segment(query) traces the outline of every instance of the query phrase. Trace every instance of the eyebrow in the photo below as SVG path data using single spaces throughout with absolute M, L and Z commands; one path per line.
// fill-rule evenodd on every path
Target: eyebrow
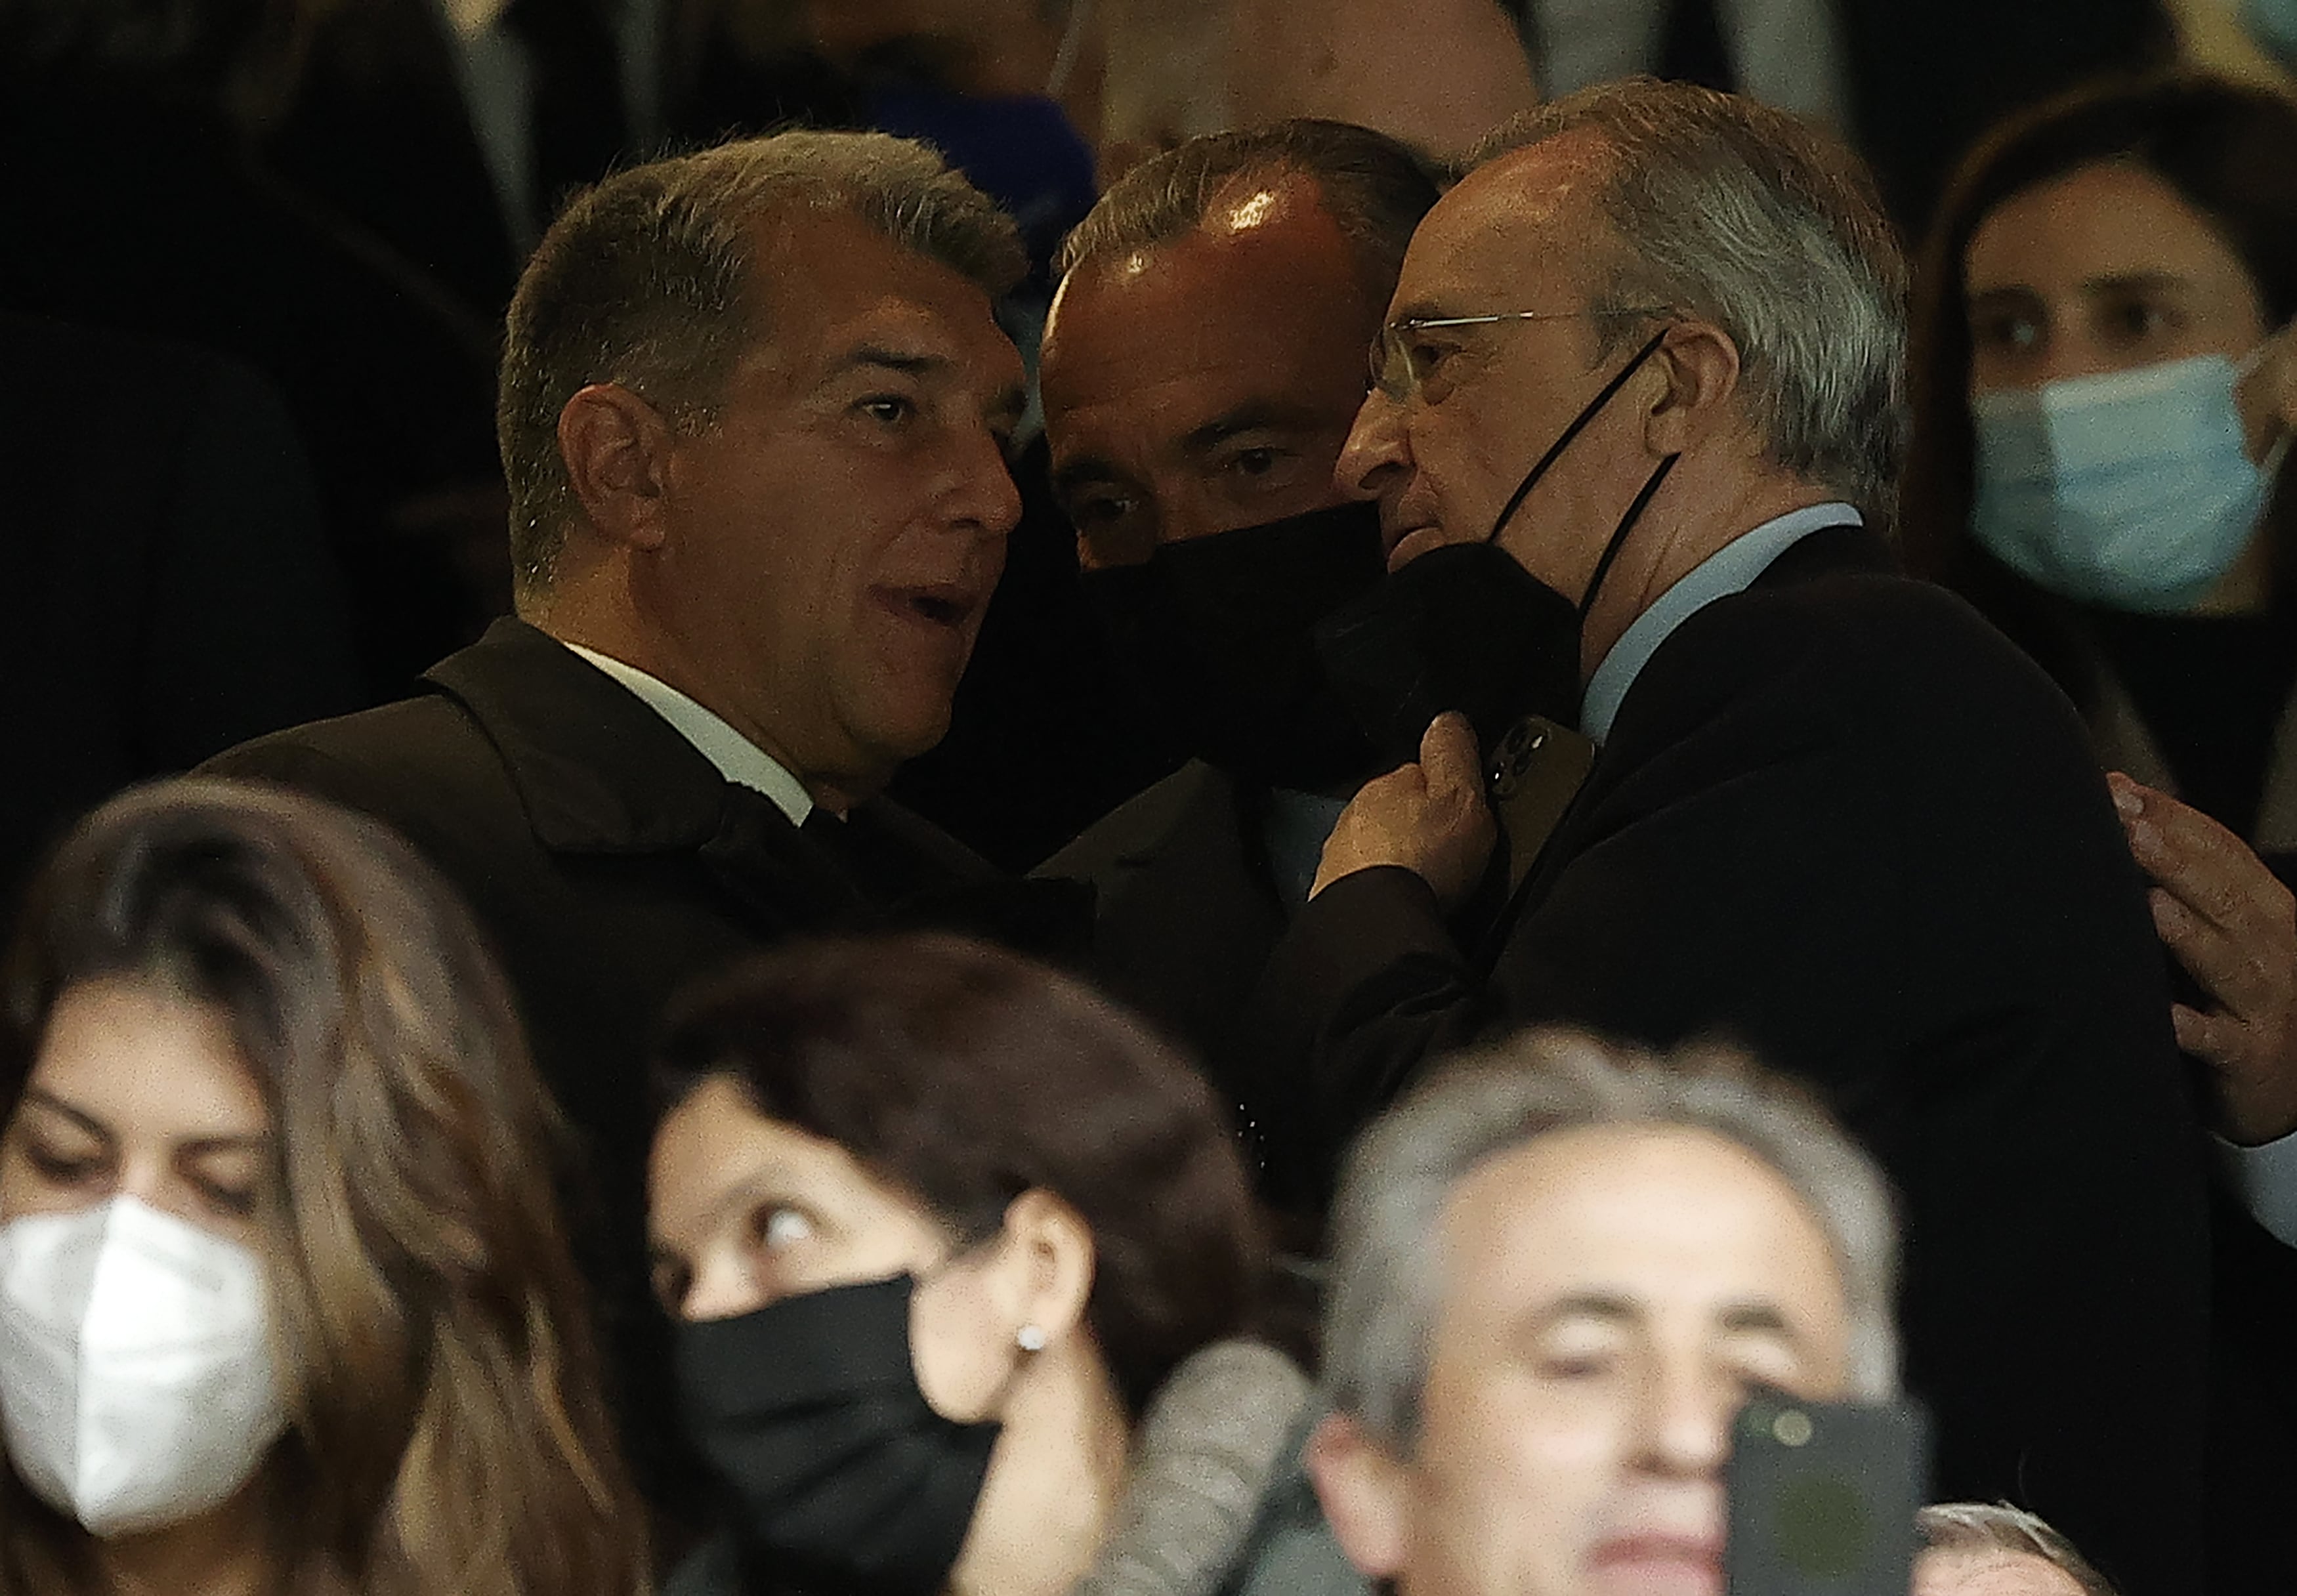
M 1051 473 L 1050 482 L 1057 494 L 1073 491 L 1088 485 L 1111 485 L 1132 487 L 1138 485 L 1132 477 L 1105 458 L 1096 456 L 1083 456 L 1058 467 Z
M 101 1120 L 47 1090 L 36 1086 L 28 1086 L 22 1094 L 26 1103 L 37 1105 L 64 1117 L 92 1136 L 107 1141 L 115 1139 L 113 1131 Z
M 856 370 L 881 369 L 920 379 L 940 376 L 955 370 L 959 363 L 949 356 L 866 342 L 847 351 L 831 366 L 827 378 L 832 381 Z M 984 412 L 992 424 L 1017 424 L 1028 407 L 1025 384 L 1010 384 L 993 397 Z
M 23 1099 L 62 1116 L 87 1133 L 108 1143 L 119 1139 L 113 1130 L 99 1118 L 47 1090 L 37 1087 L 27 1087 Z M 269 1139 L 267 1132 L 251 1132 L 185 1139 L 173 1144 L 175 1156 L 202 1156 L 214 1152 L 260 1150 Z
M 709 1202 L 697 1215 L 703 1234 L 712 1234 L 724 1225 L 729 1217 L 762 1201 L 790 1202 L 795 1200 L 790 1189 L 794 1184 L 778 1166 L 753 1171 L 733 1182 Z M 650 1234 L 648 1245 L 650 1254 L 659 1262 L 679 1262 L 668 1241 Z
M 1535 1312 L 1526 1324 L 1531 1334 L 1542 1333 L 1566 1320 L 1589 1318 L 1618 1324 L 1636 1324 L 1647 1317 L 1640 1305 L 1626 1296 L 1609 1292 L 1585 1292 L 1563 1297 Z M 1805 1342 L 1776 1304 L 1757 1298 L 1725 1304 L 1716 1317 L 1720 1328 L 1727 1333 L 1761 1333 L 1777 1335 L 1799 1349 Z
M 848 350 L 833 364 L 830 374 L 833 377 L 860 368 L 872 367 L 886 369 L 913 376 L 926 376 L 948 370 L 956 363 L 949 357 L 876 344 L 864 343 Z
M 2086 279 L 2081 285 L 2083 292 L 2091 294 L 2134 290 L 2165 290 L 2187 291 L 2193 287 L 2192 280 L 2173 272 L 2145 270 L 2107 275 Z
M 2104 275 L 2083 279 L 2079 289 L 2085 295 L 2145 290 L 2190 291 L 2194 285 L 2190 278 L 2170 272 L 2144 270 Z M 2037 300 L 2045 298 L 2040 290 L 2028 284 L 2010 284 L 1971 292 L 1966 296 L 1972 306 L 2002 300 Z
M 1634 1323 L 1645 1317 L 1637 1304 L 1623 1296 L 1600 1292 L 1585 1292 L 1566 1296 L 1537 1309 L 1527 1320 L 1527 1329 L 1535 1334 L 1541 1333 L 1567 1320 L 1590 1318 L 1618 1323 Z
M 1309 418 L 1304 410 L 1268 400 L 1254 400 L 1244 403 L 1189 432 L 1181 440 L 1182 451 L 1192 456 L 1208 453 L 1233 437 L 1247 432 L 1307 425 Z
M 1385 319 L 1383 325 L 1392 326 L 1411 321 L 1444 318 L 1455 313 L 1433 300 L 1420 300 L 1406 303 Z

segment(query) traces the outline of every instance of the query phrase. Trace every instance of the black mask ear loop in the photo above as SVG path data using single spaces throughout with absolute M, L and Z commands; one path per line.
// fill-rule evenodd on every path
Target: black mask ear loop
M 1632 376 L 1662 344 L 1669 328 L 1662 327 L 1581 411 L 1526 475 L 1500 514 L 1484 542 L 1494 543 L 1526 498 L 1564 450 L 1597 415 Z M 1650 501 L 1679 458 L 1679 453 L 1663 459 L 1640 491 L 1607 544 L 1577 609 L 1579 618 L 1584 621 L 1617 555 Z

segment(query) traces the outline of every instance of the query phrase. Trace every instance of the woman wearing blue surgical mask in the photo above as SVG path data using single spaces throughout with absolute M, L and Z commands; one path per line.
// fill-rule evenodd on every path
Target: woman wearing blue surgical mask
M 1009 954 L 947 937 L 817 944 L 768 955 L 692 993 L 671 1015 L 659 1059 L 648 1218 L 660 1298 L 679 1324 L 677 1364 L 686 1432 L 714 1478 L 724 1534 L 671 1580 L 671 1596 L 1214 1596 L 1363 1592 L 1325 1527 L 1297 1457 L 1312 1422 L 1305 1378 L 1280 1352 L 1246 1337 L 1260 1286 L 1262 1247 L 1236 1140 L 1206 1086 L 1181 1059 L 1100 998 Z
M 1968 596 L 2060 682 L 2089 723 L 2138 861 L 2153 878 L 2155 924 L 2194 986 L 2172 1012 L 2180 1045 L 2213 1068 L 2221 1131 L 2240 1145 L 2268 1144 L 2297 1129 L 2297 911 L 2276 874 L 2297 881 L 2297 498 L 2289 450 L 2297 381 L 2297 106 L 2269 94 L 2200 77 L 2104 85 L 2038 108 L 1997 128 L 1966 160 L 1934 226 L 1918 298 L 1913 358 L 1915 423 L 1900 512 L 1909 564 Z M 2297 1244 L 2297 1205 L 2260 1188 L 2261 1217 Z
M 463 911 L 408 847 L 376 827 L 306 799 L 230 783 L 178 780 L 111 802 L 67 838 L 34 886 L 0 982 L 0 1587 L 4 1596 L 630 1596 L 646 1584 L 639 1523 L 605 1429 L 580 1289 L 551 1201 L 554 1116 L 529 1067 L 507 994 Z

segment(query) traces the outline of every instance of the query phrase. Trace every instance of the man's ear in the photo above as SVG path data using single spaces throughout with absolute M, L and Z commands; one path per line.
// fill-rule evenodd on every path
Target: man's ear
M 1408 1485 L 1404 1466 L 1347 1415 L 1334 1413 L 1324 1418 L 1311 1435 L 1303 1460 L 1329 1525 L 1351 1563 L 1370 1580 L 1395 1579 L 1402 1572 L 1408 1537 Z
M 668 534 L 663 505 L 672 435 L 667 422 L 652 405 L 619 383 L 594 383 L 579 390 L 563 407 L 557 424 L 557 442 L 573 493 L 587 520 L 610 541 L 639 550 L 659 547 Z
M 1090 1225 L 1067 1202 L 1048 1191 L 1033 1188 L 1010 1202 L 1005 1213 L 1003 1246 L 1009 1254 L 1000 1271 L 1000 1291 L 1007 1296 L 1017 1334 L 1033 1329 L 1048 1345 L 1076 1332 L 1083 1324 L 1097 1266 L 1097 1253 Z
M 1736 414 L 1731 402 L 1738 391 L 1741 361 L 1734 341 L 1721 329 L 1703 321 L 1686 320 L 1672 325 L 1650 362 L 1667 381 L 1653 404 L 1646 417 L 1646 444 L 1651 454 L 1663 456 L 1685 452 L 1709 440 Z

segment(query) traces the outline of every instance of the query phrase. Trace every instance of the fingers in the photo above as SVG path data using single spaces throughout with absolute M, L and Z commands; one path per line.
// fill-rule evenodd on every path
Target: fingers
M 2172 1022 L 2179 1049 L 2220 1070 L 2239 1065 L 2244 1057 L 2243 1029 L 2239 1022 L 2226 1016 L 2203 1013 L 2182 1003 L 2172 1007 Z
M 2194 911 L 2237 937 L 2262 936 L 2285 926 L 2297 930 L 2297 901 L 2241 838 L 2209 817 L 2175 799 L 2117 774 L 2108 777 L 2133 854 L 2150 876 Z
M 2239 1014 L 2254 1014 L 2272 1000 L 2272 984 L 2267 971 L 2244 942 L 2229 935 L 2164 890 L 2157 888 L 2148 893 L 2148 903 L 2158 934 L 2179 963 L 2215 1001 Z
M 1483 789 L 1479 750 L 1476 735 L 1464 715 L 1449 711 L 1432 720 L 1422 738 L 1420 764 L 1430 795 L 1464 793 L 1480 800 Z

